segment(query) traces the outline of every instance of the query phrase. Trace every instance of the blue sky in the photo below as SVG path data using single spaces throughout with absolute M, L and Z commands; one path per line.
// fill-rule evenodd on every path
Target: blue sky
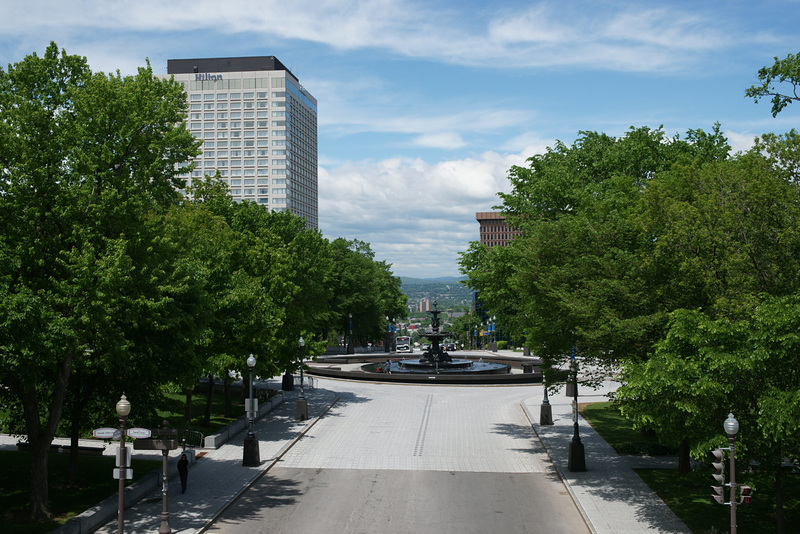
M 476 211 L 488 211 L 499 202 L 496 192 L 509 190 L 507 170 L 561 140 L 570 144 L 582 129 L 621 135 L 631 126 L 663 127 L 669 136 L 720 122 L 734 149 L 747 149 L 753 137 L 768 131 L 782 132 L 798 125 L 799 103 L 773 118 L 767 100 L 757 104 L 744 97 L 744 89 L 755 83 L 758 69 L 799 50 L 800 0 L 752 1 L 524 1 L 294 0 L 290 1 L 216 0 L 139 0 L 135 2 L 30 0 L 0 4 L 0 66 L 16 62 L 35 51 L 40 54 L 51 40 L 70 53 L 86 56 L 93 70 L 131 74 L 149 58 L 156 74 L 166 73 L 166 59 L 180 58 L 275 55 L 319 101 L 319 188 L 320 230 L 330 239 L 341 237 L 369 242 L 377 258 L 392 263 L 395 275 L 431 278 L 458 275 L 458 253 L 479 237 Z

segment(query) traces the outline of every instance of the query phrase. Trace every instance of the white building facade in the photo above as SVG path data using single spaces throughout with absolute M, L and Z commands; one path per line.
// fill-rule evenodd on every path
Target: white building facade
M 306 219 L 307 228 L 318 228 L 318 187 L 317 100 L 301 86 L 297 78 L 274 56 L 168 60 L 168 75 L 184 85 L 188 100 L 187 126 L 196 137 L 202 140 L 202 154 L 195 161 L 195 168 L 186 180 L 219 174 L 235 201 L 253 201 L 273 211 L 289 211 Z

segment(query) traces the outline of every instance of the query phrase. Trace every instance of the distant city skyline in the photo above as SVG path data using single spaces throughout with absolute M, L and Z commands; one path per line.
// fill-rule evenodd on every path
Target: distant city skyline
M 52 39 L 69 53 L 86 56 L 93 70 L 132 74 L 149 59 L 155 74 L 167 74 L 167 58 L 277 56 L 318 101 L 319 157 L 319 227 L 325 237 L 368 241 L 377 259 L 389 262 L 395 275 L 422 278 L 458 276 L 458 254 L 480 238 L 475 213 L 492 211 L 500 202 L 497 193 L 510 191 L 507 170 L 561 140 L 570 145 L 582 129 L 621 136 L 632 126 L 662 127 L 669 136 L 719 123 L 736 151 L 750 147 L 753 137 L 765 132 L 783 132 L 797 126 L 799 107 L 795 104 L 773 119 L 768 101 L 757 104 L 744 97 L 744 89 L 757 82 L 757 69 L 797 51 L 796 36 L 800 4 L 795 0 L 748 2 L 679 0 L 651 4 L 631 1 L 597 2 L 585 0 L 571 2 L 503 0 L 493 3 L 446 0 L 423 2 L 407 0 L 312 2 L 215 2 L 167 3 L 148 0 L 132 3 L 35 0 L 24 3 L 5 2 L 0 9 L 0 66 L 18 62 L 33 51 L 40 55 Z

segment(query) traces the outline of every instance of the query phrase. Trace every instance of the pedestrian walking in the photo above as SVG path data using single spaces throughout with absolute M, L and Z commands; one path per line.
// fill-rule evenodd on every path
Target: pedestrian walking
M 177 467 L 181 483 L 182 493 L 185 493 L 187 487 L 188 471 L 188 460 L 186 455 L 184 452 L 178 462 Z

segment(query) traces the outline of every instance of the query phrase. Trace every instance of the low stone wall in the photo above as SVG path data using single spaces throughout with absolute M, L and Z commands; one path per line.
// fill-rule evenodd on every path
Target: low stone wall
M 218 448 L 234 436 L 245 429 L 247 424 L 247 417 L 243 416 L 236 421 L 224 427 L 217 433 L 205 437 L 203 445 L 204 448 L 214 449 Z M 284 402 L 284 396 L 281 390 L 278 394 L 267 400 L 259 402 L 257 418 L 258 420 Z

